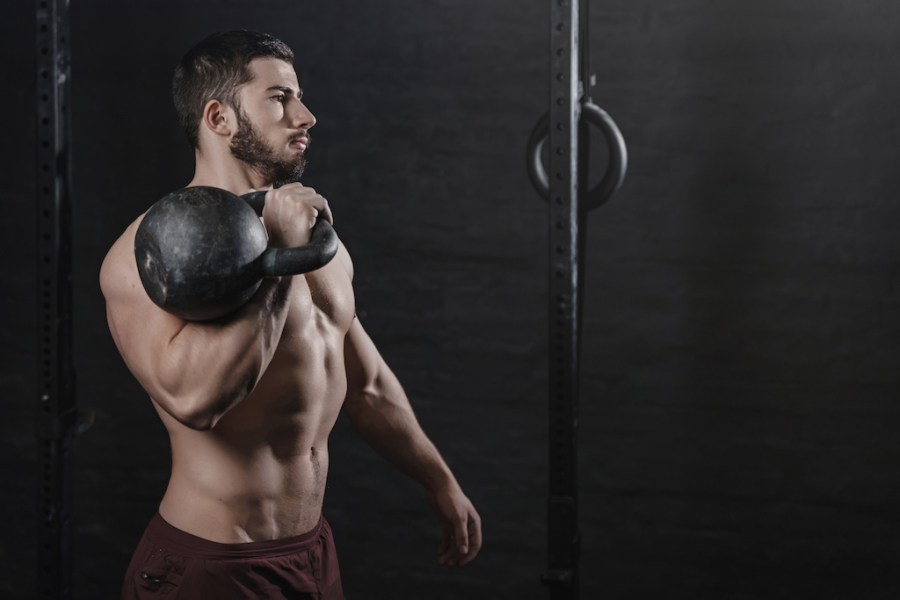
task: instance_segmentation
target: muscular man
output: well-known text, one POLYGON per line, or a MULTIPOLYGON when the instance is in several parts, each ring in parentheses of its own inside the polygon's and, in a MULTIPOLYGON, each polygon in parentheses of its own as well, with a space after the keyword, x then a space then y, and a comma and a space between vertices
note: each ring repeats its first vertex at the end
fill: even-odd
MULTIPOLYGON (((140 216, 112 246, 99 273, 112 335, 126 364, 148 394, 171 439, 172 467, 168 488, 132 559, 123 588, 123 598, 343 598, 331 531, 321 512, 329 461, 327 440, 341 408, 369 445, 422 485, 444 528, 437 561, 447 566, 470 563, 481 547, 480 518, 436 449, 419 426, 403 390, 355 315, 351 259, 343 244, 330 264, 306 275, 267 279, 251 301, 235 313, 211 322, 190 322, 163 311, 151 302, 139 280, 134 257, 134 237, 140 216)), ((238 194, 269 187, 262 218, 272 246, 291 247, 306 244, 317 215, 333 220, 327 201, 313 189, 298 184, 315 119, 303 102, 290 48, 269 35, 241 31, 212 35, 187 53, 176 70, 173 88, 179 119, 195 149, 196 169, 189 186, 215 186, 238 194)))

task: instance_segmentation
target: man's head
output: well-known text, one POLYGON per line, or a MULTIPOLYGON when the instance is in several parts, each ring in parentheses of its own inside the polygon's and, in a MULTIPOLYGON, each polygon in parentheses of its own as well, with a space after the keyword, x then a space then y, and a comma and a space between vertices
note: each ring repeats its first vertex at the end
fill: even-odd
POLYGON ((187 52, 176 69, 173 84, 174 102, 180 123, 193 147, 199 150, 205 135, 210 132, 217 134, 206 138, 229 143, 231 154, 260 173, 268 183, 298 180, 305 164, 303 154, 309 142, 308 130, 316 121, 300 100, 302 94, 293 67, 293 53, 287 45, 268 34, 246 31, 232 31, 212 35, 187 52))
POLYGON ((250 81, 253 76, 249 68, 250 62, 256 58, 276 58, 293 65, 294 54, 288 46, 271 35, 249 31, 231 31, 211 35, 195 46, 184 55, 176 68, 173 83, 173 98, 179 121, 191 144, 196 149, 199 145, 198 129, 205 104, 213 98, 238 110, 237 92, 240 86, 250 81))

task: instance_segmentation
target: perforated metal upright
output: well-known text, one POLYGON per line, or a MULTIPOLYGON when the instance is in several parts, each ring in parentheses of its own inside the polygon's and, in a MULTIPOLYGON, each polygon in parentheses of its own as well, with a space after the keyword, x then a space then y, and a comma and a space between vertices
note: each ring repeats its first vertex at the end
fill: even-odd
POLYGON ((538 193, 549 203, 549 317, 549 431, 548 570, 543 578, 554 600, 579 598, 580 533, 578 527, 578 413, 582 306, 586 219, 587 212, 606 203, 622 185, 627 168, 627 151, 624 140, 614 120, 590 99, 594 76, 590 69, 588 0, 550 0, 550 111, 538 120, 528 142, 526 154, 528 173, 538 193), (606 173, 594 189, 588 188, 590 125, 595 126, 605 138, 608 152, 606 173), (548 142, 549 169, 544 169, 542 154, 548 142))
POLYGON ((579 78, 579 30, 580 0, 554 0, 551 5, 549 147, 549 221, 550 267, 549 298, 552 311, 549 326, 549 358, 550 362, 549 393, 549 437, 548 572, 545 577, 553 599, 577 598, 578 582, 579 534, 578 530, 577 421, 580 292, 579 233, 582 222, 579 200, 579 134, 581 89, 579 78))
POLYGON ((70 159, 69 83, 70 79, 68 0, 38 0, 36 4, 37 200, 38 266, 38 372, 36 430, 39 453, 39 536, 37 584, 40 599, 70 598, 71 584, 69 452, 76 429, 77 417, 72 349, 72 295, 70 159))

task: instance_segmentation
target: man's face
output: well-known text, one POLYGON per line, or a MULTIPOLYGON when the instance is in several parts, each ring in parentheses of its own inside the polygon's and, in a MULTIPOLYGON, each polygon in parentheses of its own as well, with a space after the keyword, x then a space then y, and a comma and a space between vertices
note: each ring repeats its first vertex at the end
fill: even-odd
POLYGON ((266 181, 276 186, 299 180, 306 164, 305 152, 311 141, 308 131, 315 123, 315 118, 301 101, 302 94, 292 65, 278 59, 262 58, 251 61, 249 68, 254 77, 238 91, 239 104, 235 109, 238 128, 231 141, 231 151, 234 156, 260 173, 266 181))

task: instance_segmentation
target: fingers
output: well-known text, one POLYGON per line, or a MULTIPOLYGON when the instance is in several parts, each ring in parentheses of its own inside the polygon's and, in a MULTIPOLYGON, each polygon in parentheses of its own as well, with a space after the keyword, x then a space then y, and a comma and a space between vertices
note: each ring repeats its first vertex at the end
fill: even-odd
POLYGON ((428 499, 436 513, 444 534, 438 546, 438 564, 448 566, 462 566, 472 561, 480 551, 482 544, 481 519, 473 505, 454 481, 453 485, 428 491, 428 499))
POLYGON ((476 557, 480 550, 482 545, 482 535, 480 518, 477 514, 468 519, 468 538, 469 542, 466 554, 461 558, 460 565, 464 565, 469 563, 476 557))
POLYGON ((333 225, 333 216, 328 201, 311 187, 304 187, 298 183, 294 185, 299 186, 301 191, 297 196, 299 200, 307 203, 311 206, 316 209, 316 218, 321 217, 326 219, 329 223, 333 225))
POLYGON ((468 553, 468 532, 465 514, 462 519, 457 520, 454 524, 454 530, 456 546, 457 551, 460 555, 464 555, 468 553))
POLYGON ((292 247, 305 245, 309 241, 310 231, 320 216, 333 225, 333 217, 327 200, 312 188, 303 186, 298 183, 291 183, 276 189, 267 191, 263 219, 271 240, 277 245, 292 247))
POLYGON ((330 224, 334 225, 333 216, 330 207, 326 199, 324 210, 322 211, 322 215, 330 224))
POLYGON ((278 188, 270 189, 267 195, 267 200, 274 199, 281 202, 298 203, 314 208, 317 213, 321 213, 331 221, 331 212, 327 200, 319 194, 311 187, 306 187, 299 183, 291 183, 278 188))
POLYGON ((453 531, 452 527, 448 524, 444 524, 443 529, 443 536, 438 548, 438 564, 442 565, 449 566, 456 553, 453 531))
POLYGON ((471 562, 481 550, 482 538, 480 518, 476 513, 470 514, 466 513, 458 517, 452 524, 448 523, 444 524, 444 535, 438 550, 438 564, 445 566, 462 566, 471 562))

